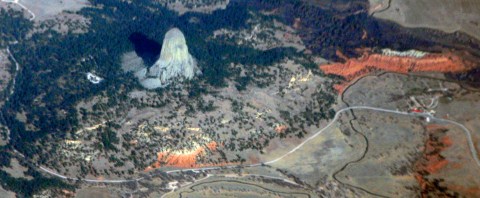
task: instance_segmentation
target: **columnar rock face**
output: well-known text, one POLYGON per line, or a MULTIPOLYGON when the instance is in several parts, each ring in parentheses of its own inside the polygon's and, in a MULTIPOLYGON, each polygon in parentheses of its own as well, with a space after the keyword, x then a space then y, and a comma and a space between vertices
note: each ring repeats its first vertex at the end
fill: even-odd
POLYGON ((141 81, 143 86, 150 89, 164 87, 175 81, 181 81, 184 79, 192 79, 196 75, 201 73, 197 67, 195 59, 190 55, 188 49, 184 35, 179 29, 173 28, 166 33, 163 43, 159 60, 156 61, 154 65, 147 70, 140 71, 147 77, 141 81))

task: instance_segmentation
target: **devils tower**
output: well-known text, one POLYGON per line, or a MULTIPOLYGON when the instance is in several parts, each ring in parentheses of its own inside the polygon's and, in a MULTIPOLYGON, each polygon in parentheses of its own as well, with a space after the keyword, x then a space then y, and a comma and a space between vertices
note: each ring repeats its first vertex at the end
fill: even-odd
POLYGON ((144 87, 150 89, 168 86, 171 82, 176 81, 188 80, 201 73, 197 67, 196 61, 189 52, 184 35, 178 28, 173 28, 166 33, 163 42, 160 57, 149 69, 145 69, 141 71, 141 76, 147 77, 140 81, 144 87))

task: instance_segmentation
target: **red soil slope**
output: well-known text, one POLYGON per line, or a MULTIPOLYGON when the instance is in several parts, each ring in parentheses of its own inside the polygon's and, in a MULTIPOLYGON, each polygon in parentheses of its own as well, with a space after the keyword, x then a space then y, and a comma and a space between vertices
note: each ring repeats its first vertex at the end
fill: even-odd
POLYGON ((185 153, 178 154, 173 152, 158 152, 157 157, 158 161, 151 165, 144 171, 148 171, 156 168, 163 167, 191 168, 196 167, 212 166, 212 164, 198 164, 196 159, 200 157, 205 154, 205 149, 207 148, 211 151, 215 151, 217 147, 217 143, 213 141, 206 145, 206 147, 198 147, 198 148, 189 152, 185 153))
POLYGON ((428 138, 426 139, 422 156, 416 161, 413 167, 414 175, 419 185, 420 189, 421 197, 480 197, 480 187, 474 185, 462 186, 466 184, 463 180, 465 179, 465 175, 451 175, 451 169, 462 169, 462 164, 455 163, 448 160, 443 156, 442 152, 450 148, 454 144, 451 138, 447 134, 448 129, 443 126, 432 124, 427 126, 427 132, 428 138), (457 179, 461 182, 456 182, 457 179))
POLYGON ((437 190, 441 188, 437 181, 432 181, 427 177, 430 175, 435 174, 447 165, 450 162, 444 158, 441 154, 441 152, 451 146, 452 142, 448 136, 445 136, 445 132, 449 130, 438 125, 428 125, 427 128, 428 139, 426 140, 424 149, 422 157, 414 164, 415 179, 416 179, 420 187, 422 197, 426 197, 434 195, 437 196, 448 196, 448 194, 443 194, 446 193, 437 190))
POLYGON ((275 130, 277 133, 284 133, 288 128, 288 126, 284 125, 280 125, 276 127, 275 130))
POLYGON ((473 63, 465 60, 458 56, 452 53, 432 54, 427 55, 421 58, 393 56, 387 56, 379 54, 374 54, 365 49, 364 55, 359 58, 347 59, 345 63, 336 63, 319 66, 326 74, 333 74, 341 76, 345 78, 346 82, 335 85, 335 89, 341 93, 348 84, 348 82, 372 72, 378 70, 401 73, 405 74, 411 72, 426 72, 459 73, 469 71, 472 67, 473 63))

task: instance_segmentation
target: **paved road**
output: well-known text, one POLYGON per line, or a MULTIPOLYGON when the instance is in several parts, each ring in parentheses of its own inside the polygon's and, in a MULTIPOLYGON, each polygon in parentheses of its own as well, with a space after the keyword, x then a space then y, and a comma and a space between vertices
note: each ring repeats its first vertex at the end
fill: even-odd
POLYGON ((431 119, 434 120, 441 122, 449 123, 457 126, 461 128, 464 132, 466 137, 467 137, 468 145, 470 149, 470 151, 474 160, 480 168, 480 161, 478 157, 478 153, 477 152, 473 141, 471 137, 471 133, 464 125, 459 123, 455 121, 444 119, 432 117, 431 119))
MULTIPOLYGON (((247 165, 245 167, 251 167, 260 166, 263 164, 271 164, 275 163, 279 161, 298 150, 310 141, 325 131, 337 121, 342 113, 352 110, 369 110, 381 112, 390 113, 407 116, 424 117, 430 117, 431 120, 455 125, 461 128, 465 133, 469 145, 470 151, 476 163, 480 168, 480 161, 471 136, 471 132, 463 125, 457 122, 450 120, 435 117, 429 114, 425 113, 411 113, 374 107, 364 106, 351 106, 337 111, 334 117, 327 126, 318 131, 313 135, 306 139, 300 144, 288 152, 281 156, 273 160, 262 163, 247 165)), ((122 183, 139 181, 145 178, 136 178, 138 179, 118 180, 112 180, 90 179, 81 179, 81 181, 96 183, 122 183)), ((213 170, 227 168, 233 168, 238 166, 222 166, 220 167, 192 168, 193 169, 181 169, 166 171, 167 174, 175 173, 185 171, 200 171, 213 170)), ((39 168, 47 173, 48 173, 63 179, 79 180, 77 178, 73 178, 64 176, 44 167, 39 168)))
MULTIPOLYGON (((205 180, 211 177, 215 177, 234 178, 253 177, 260 177, 278 180, 294 185, 304 187, 295 182, 284 178, 271 176, 255 174, 234 175, 230 175, 218 174, 220 175, 214 174, 207 174, 207 176, 203 178, 187 184, 180 187, 183 188, 188 187, 200 181, 205 180)), ((163 198, 170 194, 175 192, 176 188, 177 187, 173 188, 172 188, 170 192, 167 193, 162 195, 161 198, 163 198)))
POLYGON ((335 115, 332 121, 325 127, 317 132, 312 136, 311 136, 304 141, 296 147, 291 150, 280 157, 276 159, 266 162, 264 163, 267 164, 271 164, 276 162, 291 154, 302 147, 311 140, 318 136, 336 122, 336 121, 339 117, 341 113, 352 110, 359 109, 363 109, 379 111, 384 112, 399 114, 404 115, 412 115, 406 112, 403 112, 391 110, 364 106, 352 106, 354 107, 349 107, 339 110, 335 115))

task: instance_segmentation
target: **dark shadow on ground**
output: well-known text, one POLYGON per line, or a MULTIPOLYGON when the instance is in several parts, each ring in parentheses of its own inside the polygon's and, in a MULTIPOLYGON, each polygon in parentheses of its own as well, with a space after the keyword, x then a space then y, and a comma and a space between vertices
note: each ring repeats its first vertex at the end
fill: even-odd
POLYGON ((144 63, 149 66, 154 64, 157 59, 158 59, 161 49, 161 44, 154 40, 150 39, 145 35, 141 33, 137 32, 135 32, 130 35, 128 39, 134 46, 136 54, 143 59, 144 63))

